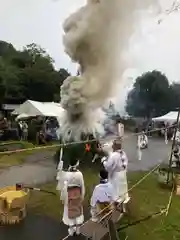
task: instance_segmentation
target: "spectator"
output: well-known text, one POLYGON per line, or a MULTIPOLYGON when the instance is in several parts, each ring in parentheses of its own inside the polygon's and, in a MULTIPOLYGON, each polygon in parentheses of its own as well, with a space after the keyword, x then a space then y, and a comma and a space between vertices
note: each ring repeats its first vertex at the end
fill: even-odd
POLYGON ((28 135, 28 125, 25 121, 23 122, 22 123, 22 139, 23 141, 27 141, 28 135))

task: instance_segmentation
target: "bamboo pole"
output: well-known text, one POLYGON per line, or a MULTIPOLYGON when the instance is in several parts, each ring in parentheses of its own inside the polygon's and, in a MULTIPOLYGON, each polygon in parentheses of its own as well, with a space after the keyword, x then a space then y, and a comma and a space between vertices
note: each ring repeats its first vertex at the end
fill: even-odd
POLYGON ((171 169, 172 163, 173 150, 175 145, 176 135, 178 127, 180 115, 180 109, 179 107, 178 112, 177 118, 176 122, 174 134, 173 139, 171 150, 171 152, 169 160, 169 165, 167 179, 167 185, 169 183, 170 177, 170 173, 172 173, 171 169))

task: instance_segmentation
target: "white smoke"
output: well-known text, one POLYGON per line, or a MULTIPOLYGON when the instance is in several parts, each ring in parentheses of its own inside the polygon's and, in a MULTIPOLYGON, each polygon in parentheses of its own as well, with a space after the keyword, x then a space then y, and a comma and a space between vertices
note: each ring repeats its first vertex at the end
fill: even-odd
POLYGON ((155 15, 151 13, 142 12, 139 16, 140 18, 139 23, 130 41, 129 48, 126 50, 124 58, 127 63, 126 75, 123 82, 124 96, 117 95, 116 100, 116 106, 118 110, 122 112, 124 109, 126 101, 127 93, 131 90, 136 78, 145 72, 154 70, 158 70, 164 73, 168 78, 171 83, 175 81, 180 82, 180 70, 179 66, 180 58, 180 29, 178 28, 180 21, 180 1, 168 0, 160 0, 161 14, 155 15), (126 89, 127 83, 129 81, 129 85, 126 89), (127 80, 131 78, 131 81, 127 80))
POLYGON ((123 54, 126 48, 128 48, 129 40, 138 22, 137 17, 142 10, 148 12, 150 6, 153 7, 153 12, 158 10, 158 0, 125 0, 89 0, 87 4, 69 17, 64 24, 64 30, 65 34, 63 40, 66 53, 70 56, 72 60, 80 64, 81 70, 81 76, 69 77, 64 83, 61 88, 61 104, 66 111, 65 112, 63 128, 63 132, 67 132, 71 131, 74 136, 79 132, 94 132, 99 131, 98 126, 94 123, 103 121, 98 119, 100 114, 95 111, 100 108, 108 98, 112 97, 115 91, 117 84, 121 82, 123 72, 127 67, 126 63, 123 58, 123 54))

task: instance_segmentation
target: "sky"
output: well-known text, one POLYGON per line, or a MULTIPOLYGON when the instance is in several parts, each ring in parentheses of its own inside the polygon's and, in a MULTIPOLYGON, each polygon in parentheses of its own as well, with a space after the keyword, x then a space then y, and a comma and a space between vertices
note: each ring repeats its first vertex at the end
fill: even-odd
POLYGON ((18 49, 22 49, 22 47, 33 42, 38 44, 48 52, 52 57, 55 61, 56 68, 63 68, 69 69, 70 72, 74 73, 78 70, 76 64, 72 64, 71 60, 69 58, 64 52, 62 42, 62 36, 63 32, 62 28, 62 24, 65 19, 69 14, 73 12, 79 7, 84 4, 85 0, 4 0, 0 0, 0 39, 5 41, 10 42, 18 49))
MULTIPOLYGON (((78 66, 72 63, 68 56, 64 52, 62 41, 62 36, 63 32, 62 28, 62 24, 65 19, 71 13, 84 4, 85 0, 5 0, 0 0, 0 39, 11 43, 18 49, 22 49, 22 47, 33 42, 38 44, 48 52, 55 61, 55 67, 68 69, 74 75, 77 71, 78 66)), ((131 88, 134 81, 135 77, 143 73, 143 72, 156 69, 161 71, 166 74, 170 82, 176 81, 180 81, 180 30, 179 26, 180 22, 180 11, 169 15, 161 14, 162 15, 155 18, 151 16, 142 16, 141 22, 138 26, 135 33, 132 33, 132 37, 130 40, 129 49, 126 49, 125 53, 125 57, 127 64, 127 69, 123 77, 125 78, 123 89, 116 100, 119 106, 123 107, 127 91, 131 88), (157 23, 160 18, 164 20, 158 25, 157 23)), ((160 0, 163 12, 170 7, 173 0, 160 0)))

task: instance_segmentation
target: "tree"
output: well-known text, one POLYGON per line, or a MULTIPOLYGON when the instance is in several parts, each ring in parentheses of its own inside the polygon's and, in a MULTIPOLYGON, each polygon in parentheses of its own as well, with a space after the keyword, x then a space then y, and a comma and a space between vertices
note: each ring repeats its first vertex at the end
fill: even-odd
POLYGON ((171 101, 171 89, 168 80, 166 76, 160 72, 155 70, 151 72, 147 72, 137 78, 133 86, 133 88, 129 93, 127 99, 126 105, 126 109, 129 115, 135 116, 138 117, 145 117, 150 118, 154 116, 158 116, 168 112, 169 111, 170 111, 172 106, 171 101))
POLYGON ((29 99, 46 102, 47 101, 60 101, 60 87, 65 79, 70 75, 67 70, 61 68, 58 72, 54 67, 53 63, 53 59, 47 54, 47 52, 38 45, 33 43, 24 47, 23 51, 17 51, 11 44, 1 41, 0 42, 0 104, 5 103, 21 103, 26 100, 29 99))
POLYGON ((180 84, 178 83, 172 83, 170 87, 171 93, 171 103, 173 107, 173 109, 175 109, 180 108, 180 84))

